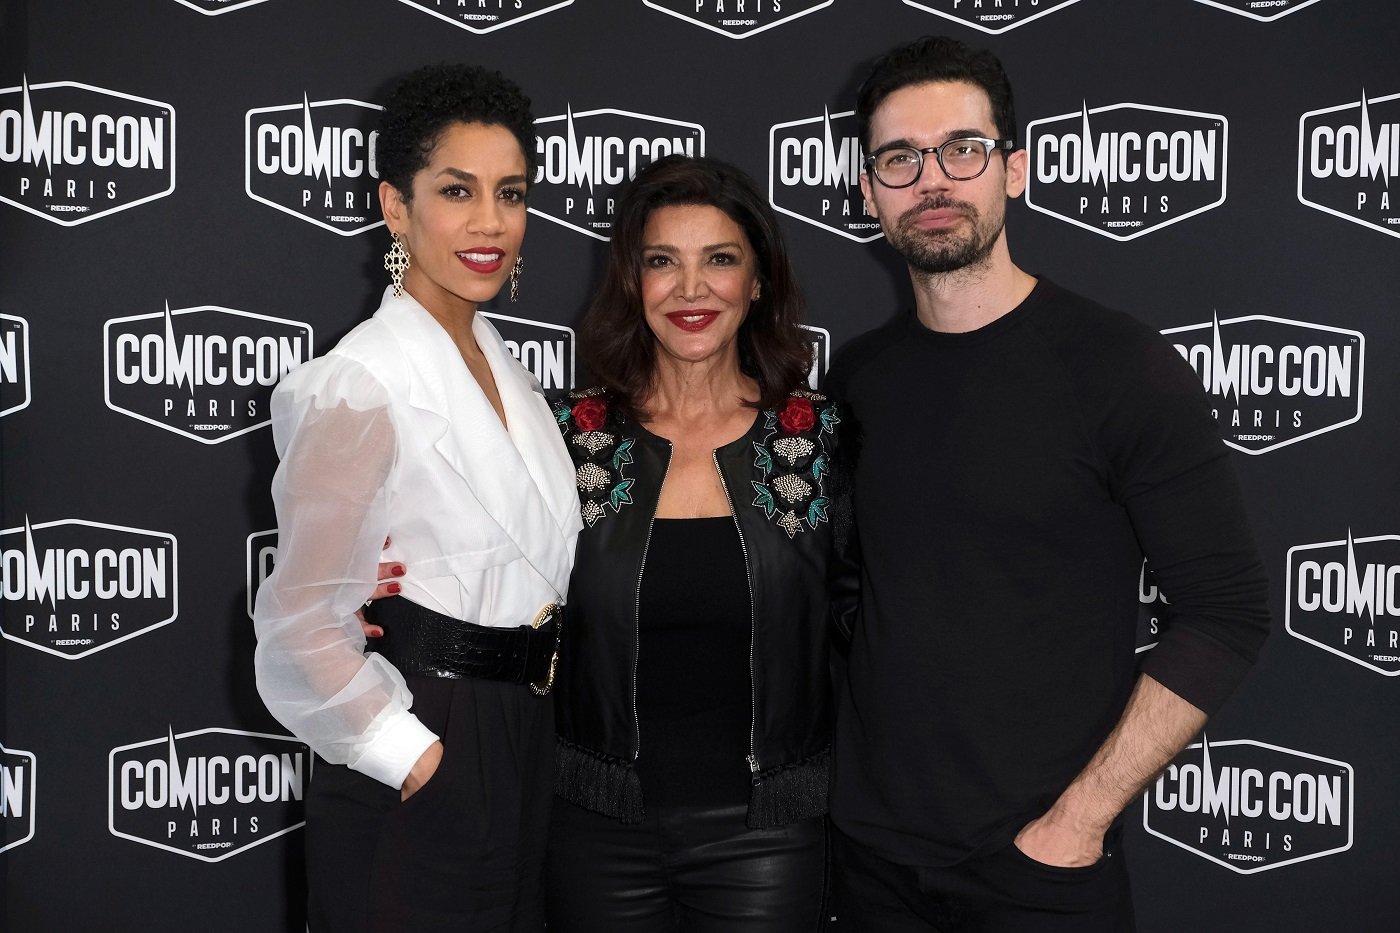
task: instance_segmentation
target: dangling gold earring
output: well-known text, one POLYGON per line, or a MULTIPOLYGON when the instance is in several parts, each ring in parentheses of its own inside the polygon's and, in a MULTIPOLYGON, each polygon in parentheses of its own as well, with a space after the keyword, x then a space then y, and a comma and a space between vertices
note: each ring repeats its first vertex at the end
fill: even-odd
POLYGON ((411 257, 405 246, 402 238, 398 232, 392 232, 392 246, 385 256, 384 261, 384 268, 390 273, 394 297, 402 297, 404 293, 402 284, 405 271, 409 268, 411 257))
POLYGON ((509 294, 509 298, 510 302, 514 303, 518 301, 519 293, 519 283, 523 268, 523 256, 517 255, 512 267, 509 278, 510 287, 509 294))

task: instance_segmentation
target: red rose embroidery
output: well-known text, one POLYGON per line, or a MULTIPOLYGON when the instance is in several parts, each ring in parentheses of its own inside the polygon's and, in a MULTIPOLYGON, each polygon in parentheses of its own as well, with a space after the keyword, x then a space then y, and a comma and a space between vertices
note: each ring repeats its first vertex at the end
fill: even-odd
POLYGON ((778 421, 785 433, 792 434, 798 434, 810 430, 816 423, 814 408, 810 399, 799 397, 790 397, 783 408, 778 414, 778 421))
POLYGON ((601 398, 589 397, 576 402, 571 410, 573 419, 581 431, 590 432, 601 428, 604 423, 607 412, 607 402, 601 398))

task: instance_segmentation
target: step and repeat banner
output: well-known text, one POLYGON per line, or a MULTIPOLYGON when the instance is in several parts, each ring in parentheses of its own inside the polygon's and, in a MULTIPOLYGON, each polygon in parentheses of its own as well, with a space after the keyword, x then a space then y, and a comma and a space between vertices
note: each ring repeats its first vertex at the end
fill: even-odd
MULTIPOLYGON (((1140 927, 1145 933, 1395 929, 1400 829, 1400 430, 1400 10, 1389 0, 127 0, 7 0, 0 15, 0 534, 5 712, 0 737, 0 861, 7 931, 302 931, 302 806, 313 756, 267 714, 253 689, 251 604, 277 557, 268 397, 281 376, 327 348, 378 304, 388 239, 377 206, 376 118, 391 78, 422 63, 458 59, 500 68, 534 97, 540 175, 532 189, 520 302, 486 306, 517 356, 552 391, 578 380, 573 328, 599 276, 618 186, 639 166, 669 152, 717 155, 746 167, 779 210, 809 302, 815 384, 840 346, 910 303, 907 277, 859 197, 854 92, 871 58, 916 35, 942 32, 997 51, 1014 81, 1031 182, 1007 218, 1012 254, 1024 268, 1136 315, 1165 334, 1201 376, 1242 479, 1273 584, 1274 633, 1246 686, 1125 814, 1140 927)), ((1140 583, 1142 651, 1149 651, 1171 608, 1145 566, 1140 583)))

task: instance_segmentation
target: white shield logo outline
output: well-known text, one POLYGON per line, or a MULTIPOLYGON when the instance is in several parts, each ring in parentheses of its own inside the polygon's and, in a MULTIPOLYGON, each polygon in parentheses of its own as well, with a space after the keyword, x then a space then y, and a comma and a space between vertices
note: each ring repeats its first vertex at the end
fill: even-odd
MULTIPOLYGON (((1286 555, 1285 586, 1285 630, 1293 637, 1386 677, 1400 677, 1400 668, 1393 670, 1384 670, 1361 658, 1345 652, 1294 629, 1294 554, 1308 551, 1348 546, 1348 540, 1329 541, 1290 547, 1286 555)), ((1400 535, 1391 534, 1351 538, 1351 544, 1364 544, 1381 541, 1400 541, 1400 535)))
POLYGON ((959 17, 944 10, 939 10, 917 0, 902 0, 906 5, 980 31, 989 34, 1000 34, 1059 11, 1075 4, 1080 0, 1065 0, 1050 8, 1017 20, 1000 27, 990 27, 979 24, 973 20, 959 17))
POLYGON ((1321 0, 1300 0, 1295 6, 1269 14, 1262 14, 1239 8, 1226 3, 1215 0, 1194 0, 1196 2, 1261 22, 1273 22, 1316 3, 1321 0))
MULTIPOLYGON (((116 827, 116 757, 118 753, 169 742, 171 737, 167 736, 111 748, 108 757, 108 826, 110 835, 205 862, 216 863, 244 853, 305 826, 304 809, 303 819, 246 845, 228 850, 217 856, 203 855, 120 831, 116 827)), ((218 727, 211 727, 172 735, 177 740, 211 734, 235 735, 297 744, 307 749, 307 778, 308 784, 314 770, 315 756, 306 744, 293 736, 264 733, 218 727)))
POLYGON ((575 0, 562 0, 539 10, 484 27, 472 26, 465 22, 453 19, 449 16, 427 8, 414 0, 400 0, 398 1, 412 7, 420 12, 424 13, 476 34, 485 34, 530 20, 534 18, 572 5, 575 0))
MULTIPOLYGON (((1222 442, 1233 449, 1248 455, 1255 456, 1270 452, 1356 423, 1361 419, 1364 407, 1365 336, 1362 332, 1350 329, 1318 324, 1262 314, 1251 314, 1218 321, 1220 326, 1255 321, 1260 321, 1328 332, 1358 338, 1358 364, 1356 380, 1356 414, 1349 419, 1258 449, 1247 448, 1222 437, 1222 442)), ((1212 324, 1206 323, 1167 328, 1159 331, 1163 336, 1208 328, 1212 324)))
MULTIPOLYGON (((574 112, 570 110, 563 114, 535 119, 535 126, 596 116, 619 116, 675 126, 695 131, 698 144, 698 154, 704 156, 706 149, 706 130, 702 124, 612 108, 600 108, 591 110, 574 112)), ((611 237, 580 226, 571 221, 559 218, 532 206, 527 208, 529 213, 588 236, 603 242, 609 242, 611 237)), ((550 183, 546 180, 538 183, 541 187, 550 183)))
POLYGON ((799 12, 793 13, 765 25, 755 27, 746 32, 740 33, 730 32, 721 27, 695 19, 680 12, 660 5, 652 0, 643 0, 643 5, 654 10, 677 18, 688 23, 732 39, 745 39, 831 6, 835 0, 826 0, 799 12))
POLYGON ((37 820, 36 816, 37 758, 33 752, 9 747, 0 741, 0 756, 14 756, 28 760, 29 774, 27 798, 27 820, 28 826, 26 834, 21 838, 11 840, 0 846, 0 854, 13 849, 33 839, 35 835, 37 820))
POLYGON ((31 359, 29 342, 30 328, 28 321, 16 315, 0 313, 0 327, 6 322, 18 324, 16 331, 19 335, 17 355, 22 357, 24 377, 22 386, 23 396, 21 401, 4 407, 0 407, 0 418, 24 409, 30 405, 32 400, 31 379, 31 359))
MULTIPOLYGON (((870 243, 885 236, 877 220, 875 223, 876 231, 868 236, 860 236, 816 220, 794 210, 780 205, 777 196, 778 191, 775 148, 777 144, 778 131, 811 124, 822 124, 826 121, 856 116, 854 109, 835 113, 830 113, 820 117, 813 117, 779 123, 770 126, 769 133, 768 197, 770 205, 776 211, 857 243, 870 243)), ((863 168, 857 167, 858 174, 863 168)))
POLYGON ((1182 221, 1214 209, 1224 204, 1227 198, 1228 156, 1228 121, 1224 115, 1126 102, 1053 116, 1030 121, 1026 129, 1026 151, 1033 159, 1034 128, 1039 125, 1081 117, 1086 113, 1090 115, 1124 109, 1132 109, 1219 121, 1221 134, 1220 179, 1220 192, 1217 200, 1165 221, 1128 234, 1119 235, 1097 226, 1057 212, 1049 207, 1033 203, 1032 194, 1034 186, 1048 184, 1044 182, 1035 182, 1033 170, 1027 174, 1024 198, 1026 205, 1031 209, 1098 234, 1116 242, 1126 242, 1164 229, 1182 221))
MULTIPOLYGON (((70 220, 59 214, 47 213, 2 195, 0 201, 64 227, 73 227, 115 214, 168 196, 176 189, 176 112, 174 106, 168 103, 73 81, 58 81, 27 85, 30 92, 52 88, 72 87, 103 95, 132 101, 165 110, 169 124, 169 184, 166 189, 120 205, 87 214, 70 220)), ((24 85, 5 88, 0 88, 0 95, 23 90, 24 85)))
MULTIPOLYGON (((1310 200, 1304 195, 1304 181, 1308 151, 1306 136, 1306 124, 1309 118, 1351 109, 1361 109, 1361 101, 1314 110, 1304 113, 1299 119, 1299 142, 1297 198, 1304 205, 1390 236, 1400 238, 1400 226, 1389 227, 1378 224, 1319 202, 1310 200)), ((1400 99, 1400 93, 1365 99, 1367 104, 1378 104, 1400 99)))
MULTIPOLYGON (((1151 801, 1156 782, 1148 785, 1143 794, 1143 828, 1148 834, 1172 844, 1206 860, 1240 874, 1253 874, 1328 856, 1349 850, 1352 846, 1354 834, 1354 791, 1355 773, 1351 765, 1345 762, 1251 739, 1209 741, 1209 749, 1231 746, 1245 745, 1263 748, 1290 756, 1308 759, 1343 768, 1347 776, 1347 837, 1344 845, 1269 864, 1245 868, 1214 856, 1155 829, 1150 825, 1151 801)), ((1205 742, 1204 736, 1202 741, 1187 745, 1182 751, 1200 750, 1205 742)))
POLYGON ((223 0, 223 8, 215 9, 207 9, 189 0, 174 0, 179 4, 207 16, 215 16, 263 3, 268 0, 223 0))
MULTIPOLYGON (((165 317, 165 311, 125 316, 111 319, 104 323, 104 401, 108 409, 144 422, 206 445, 216 445, 270 425, 271 417, 269 409, 265 419, 238 430, 212 437, 205 437, 121 407, 112 401, 111 392, 112 379, 111 328, 115 325, 134 321, 165 317)), ((308 362, 314 350, 314 331, 309 323, 214 305, 198 305, 187 308, 171 309, 168 313, 172 318, 187 314, 210 311, 265 321, 305 330, 308 359, 300 362, 308 362)), ((274 389, 276 385, 268 387, 268 395, 274 389)))
MULTIPOLYGON (((171 615, 167 618, 78 653, 67 653, 11 635, 4 627, 0 625, 0 637, 56 657, 71 661, 81 659, 171 624, 179 617, 178 593, 179 587, 178 540, 172 533, 150 530, 80 519, 61 519, 29 525, 31 530, 39 530, 57 526, 72 525, 96 528, 163 539, 170 545, 170 562, 169 579, 171 594, 171 615)), ((22 533, 25 529, 22 525, 0 530, 0 535, 22 533)))
MULTIPOLYGON (((245 139, 244 146, 245 176, 245 193, 253 200, 343 237, 355 236, 383 226, 385 222, 382 217, 378 220, 352 229, 341 229, 256 193, 253 189, 253 118, 255 114, 275 113, 291 110, 300 111, 339 105, 350 105, 381 112, 385 109, 379 105, 354 99, 342 98, 330 100, 316 101, 249 109, 245 114, 245 139)), ((379 186, 377 180, 373 187, 376 192, 379 186)))

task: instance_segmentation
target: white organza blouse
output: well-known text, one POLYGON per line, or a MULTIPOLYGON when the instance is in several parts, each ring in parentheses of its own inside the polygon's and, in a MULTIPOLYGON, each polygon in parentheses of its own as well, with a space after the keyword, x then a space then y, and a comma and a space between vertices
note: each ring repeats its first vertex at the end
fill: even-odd
POLYGON ((279 534, 277 566, 259 591, 255 608, 257 685, 273 716, 323 757, 398 788, 421 753, 437 738, 409 710, 413 699, 398 671, 377 654, 364 654, 365 640, 354 612, 373 592, 380 560, 403 562, 402 596, 442 613, 480 625, 510 627, 531 623, 543 604, 565 601, 580 517, 571 461, 537 382, 510 356, 494 327, 478 313, 473 332, 488 361, 504 407, 508 431, 468 371, 449 335, 415 300, 386 293, 378 311, 327 354, 288 373, 274 393, 271 406, 275 444, 282 459, 272 484, 279 534))

